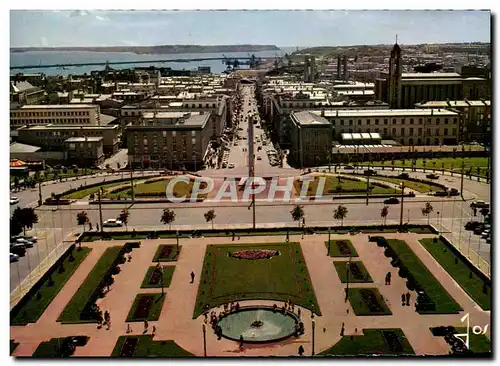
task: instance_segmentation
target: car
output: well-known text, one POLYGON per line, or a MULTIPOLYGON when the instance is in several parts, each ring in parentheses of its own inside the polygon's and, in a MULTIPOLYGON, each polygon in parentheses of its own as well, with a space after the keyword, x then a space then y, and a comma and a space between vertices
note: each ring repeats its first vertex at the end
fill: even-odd
POLYGON ((385 200, 384 199, 384 204, 397 204, 399 203, 399 199, 396 197, 392 197, 390 198, 389 198, 385 200))
POLYGON ((486 242, 487 244, 491 244, 491 236, 490 236, 486 238, 486 242))
POLYGON ((24 247, 30 248, 34 246, 34 243, 30 240, 28 240, 24 238, 19 238, 13 243, 16 244, 22 244, 26 246, 24 247))
POLYGON ((19 198, 15 197, 10 197, 10 205, 14 205, 19 203, 19 198))
POLYGON ((481 235, 485 228, 484 224, 481 223, 481 224, 476 227, 473 231, 475 235, 481 235))
POLYGON ((489 203, 482 200, 479 200, 472 202, 470 206, 473 210, 475 208, 478 209, 485 208, 489 208, 489 203))
POLYGON ((267 141, 264 140, 262 143, 263 146, 266 146, 267 145, 267 141))
POLYGON ((481 225, 481 223, 477 221, 470 221, 468 222, 467 222, 465 226, 464 225, 465 230, 471 231, 475 230, 477 226, 481 225))
POLYGON ((238 146, 238 142, 234 142, 233 146, 238 146))
POLYGON ((439 177, 439 176, 433 173, 429 174, 428 175, 427 173, 426 178, 431 179, 438 179, 439 177))
POLYGON ((120 220, 116 219, 107 219, 103 224, 104 227, 122 227, 123 225, 123 224, 120 220))
POLYGON ((449 195, 452 196, 459 196, 460 194, 459 190, 458 190, 455 188, 451 188, 449 192, 449 195))
POLYGON ((257 156, 257 160, 262 160, 261 156, 259 156, 261 155, 257 156))
POLYGON ((354 170, 355 168, 355 167, 351 165, 348 165, 344 166, 344 169, 347 170, 354 170))
POLYGON ((11 245, 10 250, 10 252, 19 256, 24 256, 26 253, 26 247, 22 244, 14 244, 16 245, 11 245))
POLYGON ((481 234, 481 237, 484 239, 488 238, 491 234, 491 231, 488 229, 484 230, 481 234))
POLYGON ((235 164, 231 163, 232 164, 229 164, 228 168, 231 169, 235 168, 235 164))
POLYGON ((447 196, 450 194, 447 191, 443 190, 441 191, 436 191, 434 194, 434 196, 443 197, 443 196, 447 196))
POLYGON ((364 175, 372 175, 376 174, 375 170, 372 169, 368 169, 364 171, 364 175))
POLYGON ((402 173, 397 176, 402 179, 407 179, 409 178, 409 174, 407 173, 402 173))
POLYGON ((10 263, 19 261, 19 255, 12 253, 10 253, 10 263))

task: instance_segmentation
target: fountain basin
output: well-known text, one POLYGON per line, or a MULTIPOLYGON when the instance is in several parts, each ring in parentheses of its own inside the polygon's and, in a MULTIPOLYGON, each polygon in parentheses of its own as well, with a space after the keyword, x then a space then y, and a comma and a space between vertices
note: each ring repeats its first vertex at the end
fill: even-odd
POLYGON ((280 341, 294 335, 296 331, 296 326, 300 321, 297 315, 289 312, 284 313, 278 308, 275 313, 272 307, 260 306, 250 306, 246 307, 241 307, 239 311, 226 314, 219 320, 218 324, 222 329, 222 337, 239 342, 242 335, 244 343, 262 343, 280 341))

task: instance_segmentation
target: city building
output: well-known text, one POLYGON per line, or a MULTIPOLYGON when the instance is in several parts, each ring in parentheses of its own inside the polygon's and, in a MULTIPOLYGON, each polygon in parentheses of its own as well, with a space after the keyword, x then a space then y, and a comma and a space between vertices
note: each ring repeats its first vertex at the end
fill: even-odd
POLYGON ((307 55, 306 54, 304 61, 304 82, 307 83, 313 83, 317 79, 316 60, 315 56, 307 55))
POLYGON ((34 86, 27 81, 12 81, 10 87, 10 101, 19 103, 21 105, 33 105, 40 104, 44 101, 45 97, 45 93, 44 89, 40 87, 34 86))
POLYGON ((128 125, 126 129, 126 139, 128 148, 129 166, 136 168, 160 168, 177 169, 182 168, 198 170, 203 164, 213 132, 210 122, 212 114, 202 112, 163 112, 151 113, 145 116, 140 123, 128 125))
POLYGON ((95 166, 101 165, 104 162, 105 158, 103 147, 103 137, 71 137, 63 142, 63 148, 67 153, 67 159, 80 167, 95 166))
POLYGON ((354 109, 350 110, 332 110, 310 111, 310 113, 325 117, 333 126, 335 140, 340 141, 343 133, 379 133, 384 140, 393 140, 404 145, 453 145, 458 143, 458 137, 459 121, 460 117, 458 113, 444 109, 401 109, 377 110, 371 109, 359 110, 354 109))
POLYGON ((295 112, 290 113, 291 128, 290 131, 290 156, 298 166, 303 167, 312 166, 316 166, 327 163, 331 153, 332 141, 332 125, 328 120, 321 116, 307 111, 295 112))
POLYGON ((74 137, 91 138, 98 137, 102 137, 103 152, 107 157, 117 153, 121 142, 121 130, 119 125, 82 125, 78 126, 62 125, 40 125, 38 126, 28 126, 22 127, 17 130, 17 142, 41 147, 45 150, 54 151, 64 150, 64 142, 68 139, 74 137))
POLYGON ((23 126, 44 125, 50 124, 55 125, 101 125, 101 118, 100 109, 98 105, 25 105, 19 108, 14 108, 10 110, 10 127, 13 129, 23 126))
POLYGON ((474 141, 484 143, 490 143, 492 135, 491 102, 490 100, 469 100, 460 100, 431 101, 423 103, 418 103, 414 106, 418 108, 445 109, 458 113, 460 117, 459 120, 460 123, 458 140, 468 143, 474 141))

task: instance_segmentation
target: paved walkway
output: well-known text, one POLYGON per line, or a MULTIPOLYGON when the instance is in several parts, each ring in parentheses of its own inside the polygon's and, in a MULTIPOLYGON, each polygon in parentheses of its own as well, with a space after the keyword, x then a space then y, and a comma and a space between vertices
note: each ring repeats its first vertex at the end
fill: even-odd
MULTIPOLYGON (((401 328, 417 354, 447 354, 450 348, 441 337, 433 337, 428 328, 432 326, 445 325, 461 326, 460 317, 470 312, 471 324, 490 324, 490 313, 481 310, 417 241, 423 235, 411 234, 385 234, 387 238, 404 239, 464 310, 461 314, 443 315, 420 315, 414 311, 415 292, 411 297, 412 307, 402 307, 400 301, 401 293, 406 292, 405 280, 399 277, 380 247, 369 241, 367 235, 346 236, 332 235, 332 239, 350 239, 365 266, 374 280, 374 284, 352 284, 357 287, 377 287, 392 311, 391 316, 355 316, 349 303, 344 302, 344 285, 340 282, 332 261, 345 259, 327 257, 324 243, 328 235, 314 235, 305 237, 293 236, 291 241, 300 241, 322 315, 316 318, 316 353, 320 353, 340 340, 340 328, 345 322, 345 335, 362 334, 362 328, 401 328), (393 273, 391 286, 385 286, 383 282, 388 270, 393 273)), ((94 249, 69 280, 63 289, 49 306, 37 323, 23 327, 11 326, 11 339, 21 343, 14 352, 14 356, 30 356, 41 342, 51 338, 85 334, 91 338, 85 347, 77 347, 75 356, 109 356, 119 336, 126 335, 126 318, 137 294, 144 292, 161 293, 161 289, 140 289, 142 281, 159 244, 175 244, 175 240, 143 240, 141 248, 132 250, 132 261, 121 265, 121 272, 117 275, 109 293, 99 303, 101 309, 110 311, 112 322, 111 330, 97 329, 96 324, 61 324, 56 322, 57 318, 107 247, 125 244, 120 241, 85 243, 94 249)), ((178 262, 167 263, 176 266, 170 287, 166 289, 166 296, 159 321, 150 322, 149 333, 155 324, 157 330, 154 340, 173 340, 180 346, 198 356, 203 356, 202 326, 203 316, 192 319, 206 246, 210 244, 232 244, 231 238, 214 238, 181 239, 182 250, 178 262), (196 274, 194 284, 189 284, 191 270, 196 274)), ((207 355, 212 356, 285 356, 296 355, 299 346, 303 345, 309 356, 312 348, 310 312, 301 308, 305 326, 305 334, 297 339, 292 337, 285 341, 264 345, 245 345, 242 351, 236 342, 224 339, 217 341, 209 326, 207 330, 207 355)), ((243 237, 236 243, 253 243, 278 242, 285 238, 277 236, 262 237, 243 237)), ((130 323, 134 334, 142 334, 143 323, 130 323)), ((272 305, 274 301, 253 301, 240 302, 241 305, 254 304, 272 305)))

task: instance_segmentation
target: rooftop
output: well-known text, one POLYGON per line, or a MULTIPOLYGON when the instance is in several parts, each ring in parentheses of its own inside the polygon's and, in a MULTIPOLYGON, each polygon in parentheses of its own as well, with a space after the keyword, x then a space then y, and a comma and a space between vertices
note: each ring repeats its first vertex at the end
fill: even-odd
POLYGON ((41 149, 41 148, 36 146, 19 143, 15 142, 17 143, 12 143, 10 146, 10 153, 32 153, 37 151, 41 149))
POLYGON ((453 73, 455 72, 451 73, 403 73, 402 76, 403 79, 431 79, 436 78, 440 79, 447 78, 461 78, 461 75, 458 73, 453 73))
POLYGON ((74 109, 78 110, 85 109, 95 109, 99 108, 95 105, 85 104, 71 105, 73 104, 66 104, 64 105, 25 105, 20 108, 21 109, 26 110, 35 109, 74 109))
POLYGON ((32 131, 53 130, 110 130, 114 129, 118 130, 120 126, 116 125, 60 125, 46 124, 48 125, 28 126, 24 126, 18 129, 18 131, 24 131, 28 130, 32 131))
POLYGON ((69 138, 64 141, 65 143, 78 142, 98 142, 103 140, 103 137, 73 137, 69 138))
POLYGON ((452 107, 450 108, 457 107, 478 107, 491 106, 491 100, 485 100, 484 101, 478 100, 461 100, 455 101, 452 100, 448 101, 428 101, 424 103, 417 103, 416 106, 423 108, 445 108, 452 107))
MULTIPOLYGON (((415 117, 424 116, 457 116, 456 112, 451 111, 444 109, 350 109, 348 110, 324 110, 324 116, 327 117, 366 117, 403 116, 417 116, 415 117)), ((314 111, 308 111, 313 114, 320 115, 323 111, 314 111)))
POLYGON ((296 121, 298 124, 303 125, 330 125, 329 121, 327 120, 318 113, 319 114, 313 113, 315 114, 308 112, 310 111, 302 111, 298 112, 292 112, 291 115, 292 119, 296 121))

